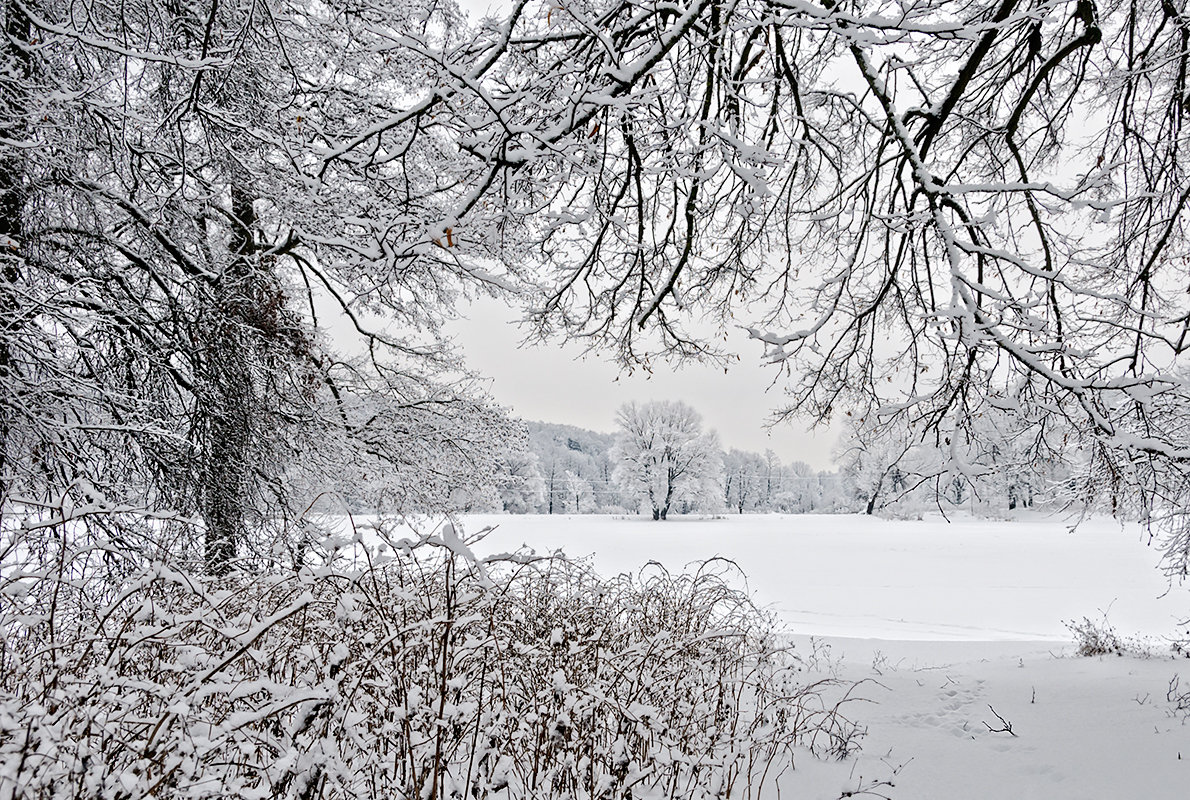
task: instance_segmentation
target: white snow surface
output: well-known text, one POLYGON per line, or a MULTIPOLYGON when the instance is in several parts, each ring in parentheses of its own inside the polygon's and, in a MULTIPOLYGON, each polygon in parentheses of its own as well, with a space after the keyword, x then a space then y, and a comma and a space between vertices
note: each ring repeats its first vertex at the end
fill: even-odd
POLYGON ((471 547, 479 557, 527 545, 542 553, 562 549, 572 556, 589 555, 604 574, 636 570, 651 559, 674 569, 715 555, 732 559, 743 569, 754 599, 775 609, 789 622, 811 679, 829 677, 861 682, 845 712, 864 729, 859 756, 826 762, 806 755, 758 800, 860 797, 899 800, 1030 800, 1180 800, 1190 795, 1190 710, 1178 710, 1170 682, 1178 675, 1181 693, 1190 691, 1190 660, 1169 657, 1167 636, 1190 614, 1190 589, 1169 586, 1157 568, 1159 554, 1139 528, 1094 518, 1071 529, 1072 521, 1031 515, 1006 522, 963 518, 892 521, 853 516, 757 516, 673 519, 662 524, 635 517, 469 516, 460 522, 465 536, 491 524, 497 528, 471 547), (1075 656, 1063 619, 1103 619, 1103 613, 1121 635, 1147 637, 1148 654, 1086 658, 1075 656))
POLYGON ((639 516, 472 515, 461 523, 467 535, 490 525, 495 529, 473 547, 479 557, 527 546, 542 554, 561 549, 571 556, 591 556, 598 570, 606 575, 635 571, 652 559, 675 571, 693 562, 718 556, 733 560, 747 577, 748 588, 757 603, 776 609, 796 633, 905 641, 1071 641, 1063 620, 1102 619, 1104 612, 1119 633, 1155 636, 1170 635, 1176 623, 1190 616, 1190 587, 1170 585, 1158 568, 1160 554, 1139 526, 1096 517, 1076 525, 1076 519, 1031 515, 1008 521, 994 521, 962 515, 901 522, 858 515, 727 515, 720 517, 675 517, 660 523, 639 516))
POLYGON ((1182 692, 1190 675, 1190 661, 1159 656, 1076 657, 1066 648, 1052 648, 1033 643, 885 642, 826 638, 831 658, 839 659, 833 674, 845 680, 865 680, 847 713, 867 730, 858 756, 841 763, 802 758, 782 788, 782 797, 839 798, 844 790, 869 789, 856 797, 885 797, 894 800, 1178 800, 1190 796, 1190 721, 1167 697, 1171 678, 1181 675, 1182 692), (1006 720, 1014 733, 1003 731, 1006 720))

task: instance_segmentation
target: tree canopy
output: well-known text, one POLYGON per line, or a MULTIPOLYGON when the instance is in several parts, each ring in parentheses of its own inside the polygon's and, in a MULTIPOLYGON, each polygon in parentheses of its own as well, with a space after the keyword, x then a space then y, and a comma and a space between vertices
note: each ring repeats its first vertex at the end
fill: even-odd
POLYGON ((943 450, 979 436, 972 422, 991 409, 1016 414, 1044 447, 1057 427, 1085 463, 1087 482, 1126 485, 1135 511, 1174 524, 1173 569, 1184 572, 1189 541, 1181 514, 1187 490, 1187 386, 1182 363, 1190 317, 1185 277, 1187 201, 1186 116, 1190 11, 1171 0, 1113 3, 1067 0, 962 2, 805 2, 696 0, 681 4, 642 2, 515 3, 507 20, 490 22, 468 49, 478 72, 453 84, 452 111, 467 122, 472 186, 500 202, 465 201, 450 218, 457 228, 496 244, 506 264, 532 262, 539 329, 588 339, 632 365, 657 356, 714 354, 714 343, 689 323, 711 314, 725 324, 744 322, 786 372, 790 413, 821 420, 849 406, 889 421, 900 418, 943 450))

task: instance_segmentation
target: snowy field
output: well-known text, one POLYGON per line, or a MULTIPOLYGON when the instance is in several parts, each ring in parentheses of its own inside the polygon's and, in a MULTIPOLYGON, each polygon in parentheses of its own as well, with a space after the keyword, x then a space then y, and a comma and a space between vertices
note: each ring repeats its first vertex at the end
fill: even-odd
POLYGON ((862 681, 849 714, 866 728, 860 757, 839 764, 804 759, 783 780, 782 798, 888 797, 906 800, 1007 798, 1180 800, 1190 795, 1190 709, 1178 710, 1176 694, 1190 691, 1190 661, 1168 657, 1165 637, 1190 613, 1190 589, 1169 586, 1156 568, 1158 552, 1145 546, 1141 531, 1104 519, 1088 520, 1073 530, 1061 519, 1031 517, 1004 523, 973 519, 890 521, 851 516, 754 516, 673 520, 659 525, 643 518, 510 516, 471 516, 463 520, 467 533, 496 526, 474 549, 480 556, 529 546, 541 553, 561 549, 573 556, 589 555, 604 574, 635 570, 651 559, 677 569, 690 562, 721 555, 737 562, 756 600, 775 609, 790 623, 813 674, 862 681), (1076 658, 1063 620, 1103 616, 1122 634, 1148 637, 1151 656, 1076 658))
POLYGON ((1190 589, 1171 587, 1156 567, 1160 556, 1136 527, 1125 528, 1110 519, 1090 519, 1073 530, 1060 519, 1033 517, 1007 523, 967 518, 891 521, 855 515, 731 515, 719 518, 675 518, 662 524, 640 517, 556 516, 470 516, 463 523, 468 534, 490 525, 496 529, 474 548, 479 555, 511 550, 524 545, 542 553, 560 549, 572 556, 590 555, 604 575, 636 570, 653 559, 676 571, 691 562, 721 556, 737 562, 757 603, 775 608, 797 633, 906 641, 1070 641, 1062 620, 1107 617, 1119 631, 1157 636, 1171 633, 1176 623, 1190 614, 1190 589))

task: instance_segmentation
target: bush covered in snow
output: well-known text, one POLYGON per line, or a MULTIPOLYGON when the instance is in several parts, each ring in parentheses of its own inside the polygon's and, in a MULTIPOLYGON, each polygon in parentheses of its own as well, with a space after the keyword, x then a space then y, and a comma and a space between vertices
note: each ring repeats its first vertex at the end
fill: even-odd
POLYGON ((789 768, 795 746, 837 756, 853 746, 857 731, 825 697, 826 684, 799 681, 799 662, 769 618, 729 584, 726 562, 708 562, 693 574, 671 575, 658 566, 638 576, 601 579, 583 561, 515 554, 478 562, 451 527, 400 541, 383 528, 347 541, 328 538, 297 569, 266 566, 218 577, 204 576, 163 558, 132 559, 127 548, 60 527, 7 530, 0 554, 0 796, 19 798, 356 798, 628 798, 647 791, 688 798, 737 796, 789 768))

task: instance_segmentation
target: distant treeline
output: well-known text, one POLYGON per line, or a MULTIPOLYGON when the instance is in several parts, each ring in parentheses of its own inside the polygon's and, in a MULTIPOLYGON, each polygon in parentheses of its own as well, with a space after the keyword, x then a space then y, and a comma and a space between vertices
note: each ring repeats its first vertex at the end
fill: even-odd
MULTIPOLYGON (((602 433, 570 425, 524 421, 527 434, 525 451, 506 455, 507 472, 498 489, 498 508, 510 513, 572 514, 593 513, 637 513, 640 503, 639 492, 617 480, 616 433, 602 433)), ((826 513, 857 510, 853 493, 845 491, 838 472, 817 470, 800 460, 784 460, 773 450, 757 453, 732 449, 718 453, 721 470, 700 483, 700 491, 683 493, 675 505, 675 513, 704 513, 730 511, 734 513, 826 513)))
MULTIPOLYGON (((937 443, 915 437, 913 431, 873 427, 868 418, 852 417, 835 451, 837 470, 819 470, 802 461, 785 458, 770 448, 762 453, 722 448, 714 431, 702 433, 697 412, 678 404, 693 426, 686 446, 704 450, 697 469, 674 481, 669 513, 862 513, 913 517, 929 511, 961 509, 992 517, 1035 506, 1059 507, 1076 500, 1112 514, 1121 513, 1116 495, 1109 488, 1090 500, 1076 458, 1071 463, 1031 460, 1020 452, 1020 440, 1009 435, 985 436, 983 449, 966 452, 966 469, 957 472, 937 443)), ((464 503, 471 510, 525 514, 648 513, 660 506, 667 482, 664 473, 643 480, 639 468, 641 449, 663 447, 644 430, 645 441, 625 428, 627 410, 646 412, 646 407, 624 406, 618 433, 603 433, 568 425, 523 420, 523 447, 504 453, 500 473, 490 488, 464 503)), ((654 459, 662 473, 670 462, 667 456, 654 459)), ((665 425, 654 418, 645 428, 665 425)), ((978 421, 988 427, 992 421, 985 417, 978 421)))

